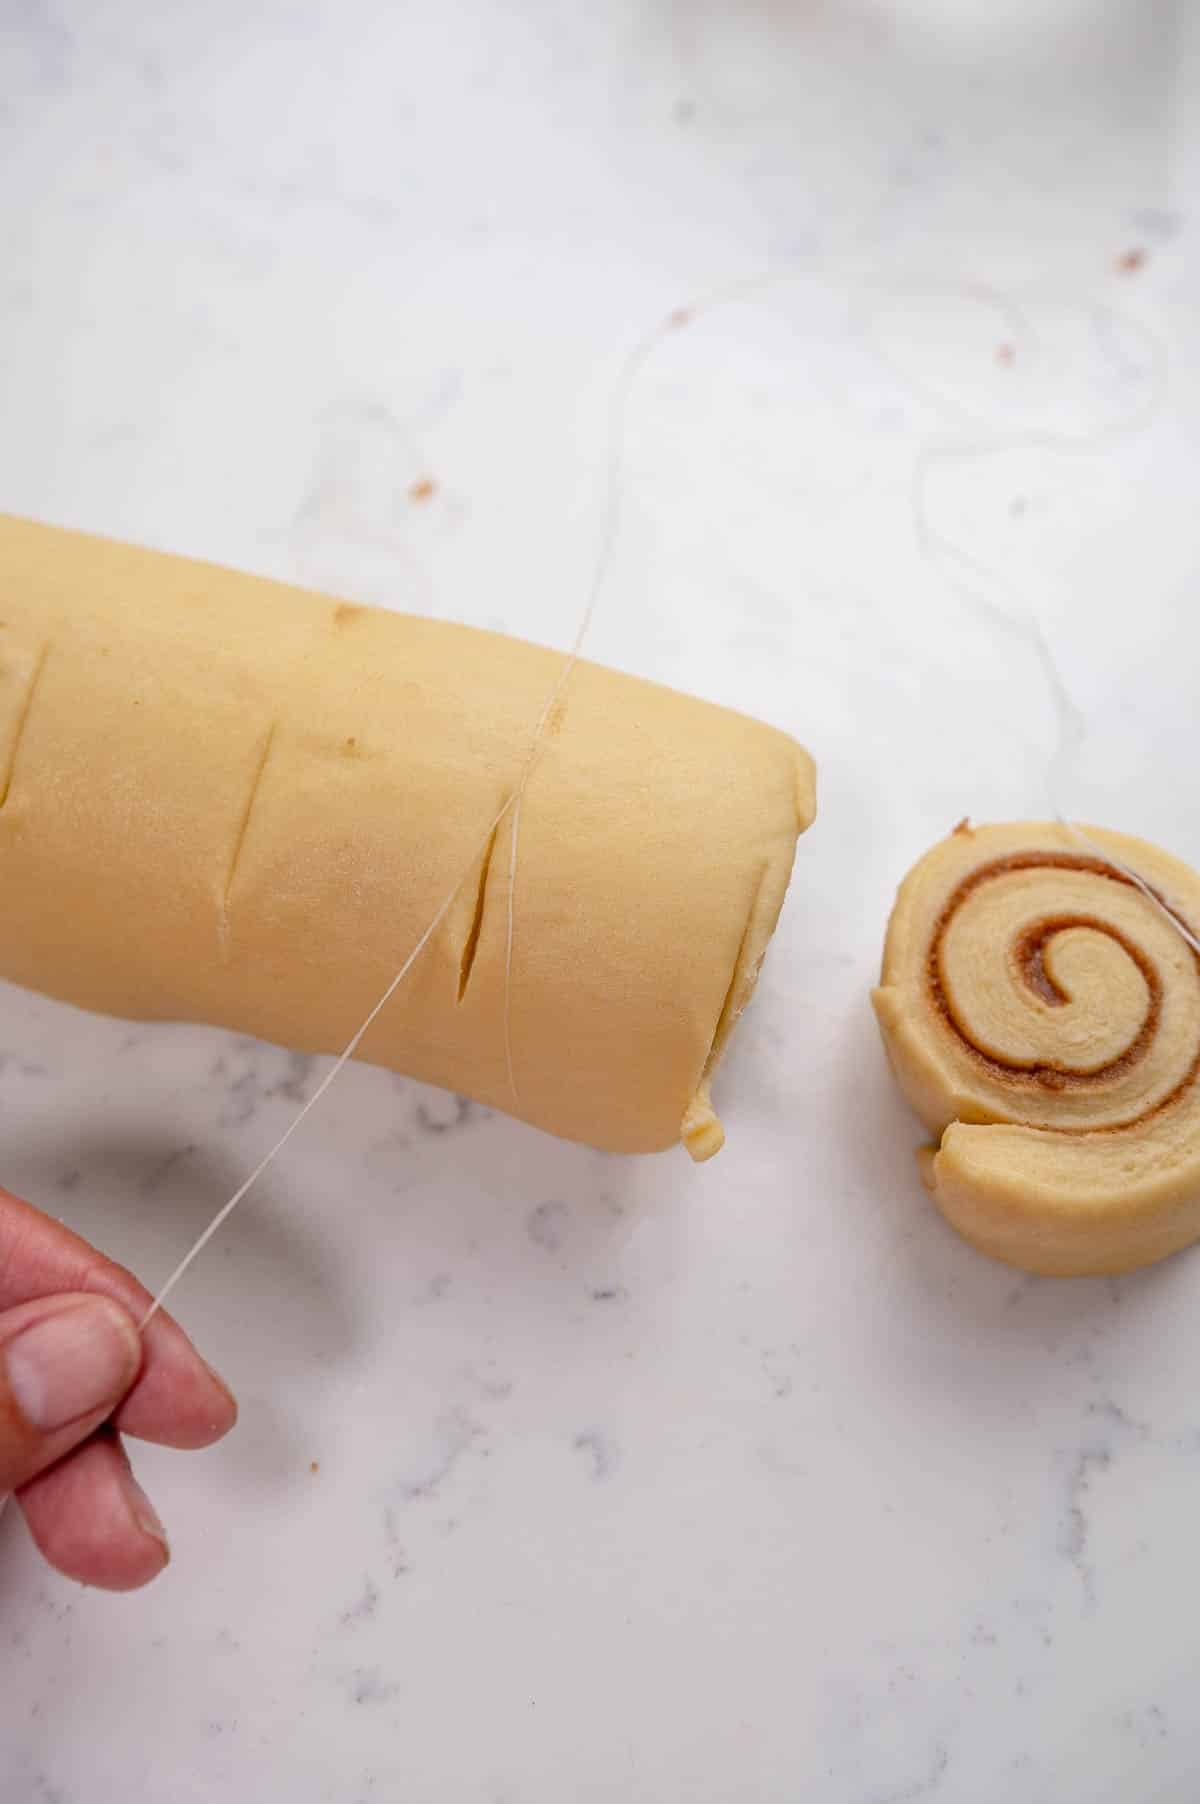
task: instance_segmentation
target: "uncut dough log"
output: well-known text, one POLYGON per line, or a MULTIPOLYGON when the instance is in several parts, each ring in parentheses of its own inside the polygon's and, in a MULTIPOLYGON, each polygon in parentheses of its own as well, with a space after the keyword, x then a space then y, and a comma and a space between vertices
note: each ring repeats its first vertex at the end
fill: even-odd
MULTIPOLYGON (((306 1052, 339 1051, 380 996, 473 854, 521 774, 535 725, 562 668, 562 655, 482 631, 357 606, 226 571, 0 515, 0 975, 91 1010, 136 1019, 184 1019, 224 1025, 306 1052)), ((797 837, 815 813, 810 758, 783 733, 659 687, 581 663, 556 709, 523 803, 515 901, 510 1025, 517 1098, 508 1084, 503 1031, 509 854, 508 819, 466 880, 442 926, 362 1045, 358 1056, 507 1110, 554 1134, 623 1153, 662 1149, 683 1138, 696 1158, 708 1156, 723 1140, 706 1088, 731 1026, 749 998, 789 880, 797 837)))
POLYGON ((1140 840, 1089 826, 1084 832, 1102 856, 1056 825, 1017 823, 961 828, 923 857, 904 880, 891 917, 875 1008, 893 1068, 908 1100, 941 1144, 921 1154, 923 1175, 942 1214, 975 1246, 1007 1263, 1038 1273, 1064 1275, 1116 1273, 1157 1260, 1200 1238, 1200 958, 1160 911, 1107 857, 1138 875, 1194 934, 1200 925, 1200 876, 1178 860, 1140 840))

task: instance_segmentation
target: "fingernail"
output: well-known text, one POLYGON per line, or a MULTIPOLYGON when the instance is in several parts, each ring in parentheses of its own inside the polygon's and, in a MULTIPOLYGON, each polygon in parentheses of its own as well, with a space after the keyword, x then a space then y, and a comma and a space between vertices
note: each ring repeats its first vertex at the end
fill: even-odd
POLYGON ((131 1319, 113 1302, 101 1298, 88 1298, 62 1308, 26 1329, 4 1350, 10 1393, 29 1424, 44 1433, 54 1432, 83 1417, 116 1403, 135 1376, 140 1358, 140 1344, 131 1319))
POLYGON ((126 1480, 128 1499, 132 1516, 138 1528, 158 1542, 162 1547, 166 1560, 170 1559, 170 1550, 165 1529, 149 1498, 131 1474, 126 1480))

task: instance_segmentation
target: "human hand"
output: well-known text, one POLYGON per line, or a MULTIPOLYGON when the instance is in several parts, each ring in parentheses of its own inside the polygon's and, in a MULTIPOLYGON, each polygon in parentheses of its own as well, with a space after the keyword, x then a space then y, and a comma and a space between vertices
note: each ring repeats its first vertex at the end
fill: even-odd
POLYGON ((124 1591, 156 1578, 170 1558, 164 1531, 149 1501, 132 1476, 121 1434, 181 1449, 203 1448, 221 1438, 236 1421, 236 1403, 222 1381, 207 1367, 177 1324, 161 1312, 139 1333, 151 1296, 127 1271, 102 1256, 83 1239, 6 1192, 0 1191, 0 1496, 13 1491, 40 1552, 58 1570, 91 1586, 124 1591))

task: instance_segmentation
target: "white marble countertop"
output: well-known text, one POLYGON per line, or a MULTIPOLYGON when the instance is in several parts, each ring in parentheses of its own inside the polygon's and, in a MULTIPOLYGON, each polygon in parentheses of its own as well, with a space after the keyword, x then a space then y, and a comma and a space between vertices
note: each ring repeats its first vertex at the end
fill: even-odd
MULTIPOLYGON (((36 0, 0 7, 0 507, 566 645, 596 554, 606 411, 621 360, 648 326, 701 290, 772 270, 787 278, 696 316, 645 367, 630 413, 627 503, 592 655, 745 708, 796 732, 820 760, 821 806, 758 997, 721 1085, 730 1146, 714 1165, 605 1159, 367 1068, 352 1070, 178 1293, 178 1313, 241 1393, 239 1430, 206 1456, 139 1456, 174 1541, 166 1577, 126 1599, 78 1591, 40 1568, 12 1511, 0 1528, 0 1801, 11 1804, 287 1798, 290 1804, 918 1804, 1194 1804, 1200 1760, 1192 1542, 1200 1501, 1200 1262, 1194 1254, 1119 1282, 1031 1282, 973 1255, 931 1212, 910 1158, 920 1133, 890 1089, 867 1001, 894 883, 955 819, 1041 815, 1053 717, 1029 646, 988 624, 919 552, 910 506, 917 455, 931 444, 983 448, 931 472, 930 515, 981 564, 990 600, 1036 608, 1091 729, 1068 786, 1072 810, 1200 859, 1195 797, 1197 356, 1200 20, 1186 5, 1115 0, 613 0, 588 8, 537 0, 211 0, 207 6, 36 0), (1142 431, 1104 438, 1140 408, 1142 431)), ((314 1063, 205 1029, 133 1030, 9 990, 0 995, 2 1178, 156 1282, 317 1080, 314 1063)))

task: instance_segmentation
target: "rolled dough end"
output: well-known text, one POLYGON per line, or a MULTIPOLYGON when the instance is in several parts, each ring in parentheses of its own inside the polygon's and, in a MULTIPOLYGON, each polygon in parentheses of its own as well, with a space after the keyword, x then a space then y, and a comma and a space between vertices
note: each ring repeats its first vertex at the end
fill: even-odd
POLYGON ((725 1133, 706 1088, 697 1093, 685 1111, 681 1125, 681 1140, 695 1163, 704 1163, 721 1151, 725 1143, 725 1133))

